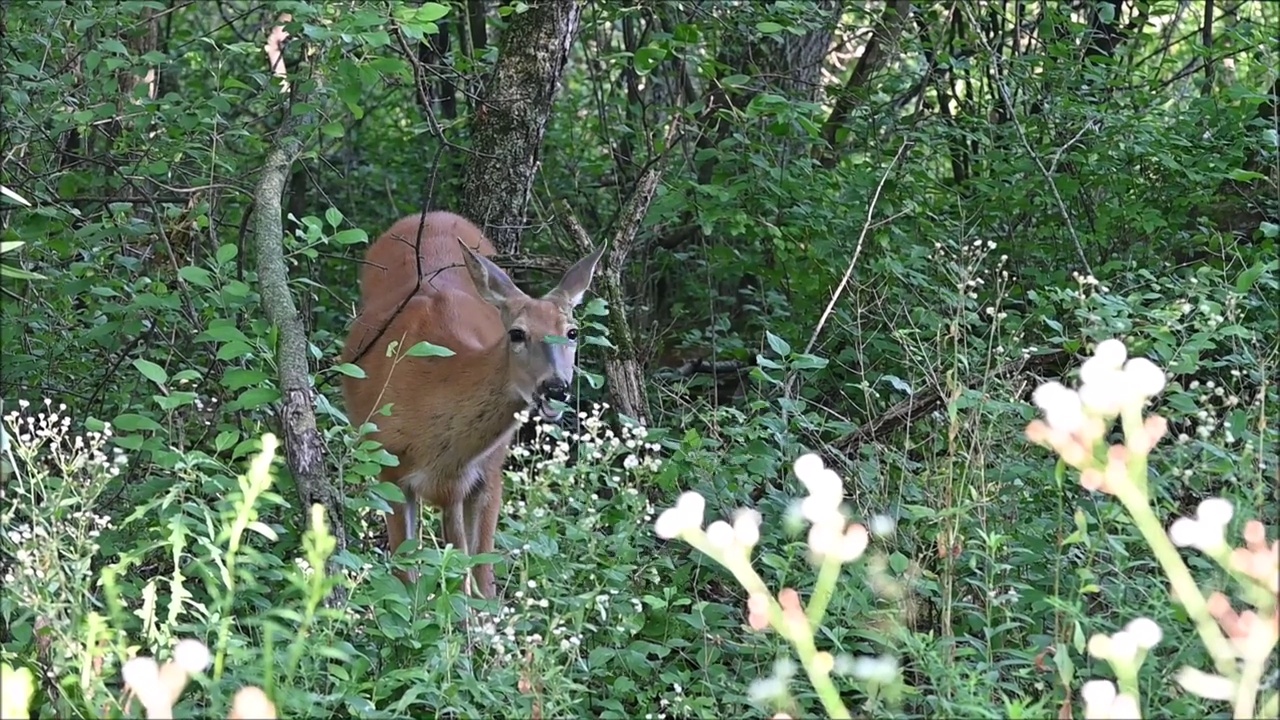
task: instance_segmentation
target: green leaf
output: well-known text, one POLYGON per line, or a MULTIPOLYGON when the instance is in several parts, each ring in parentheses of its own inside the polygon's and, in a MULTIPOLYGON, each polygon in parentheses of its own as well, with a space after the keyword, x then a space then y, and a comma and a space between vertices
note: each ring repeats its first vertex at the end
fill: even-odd
POLYGON ((890 568, 899 575, 905 572, 909 564, 908 560, 901 552, 893 552, 888 559, 890 568))
POLYGON ((378 482, 370 488, 372 492, 390 502, 404 503, 406 499, 404 492, 399 486, 389 482, 378 482))
POLYGON ((337 229, 343 220, 343 214, 338 209, 330 207, 325 212, 325 220, 332 228, 337 229))
POLYGON ((1259 261, 1249 268, 1239 274, 1236 280, 1235 285, 1236 290, 1241 293, 1247 293, 1261 276, 1265 272, 1277 266, 1277 261, 1273 261, 1266 263, 1259 261))
POLYGON ((746 84, 750 80, 749 76, 742 74, 734 74, 721 79, 720 82, 723 85, 733 87, 738 87, 746 84))
POLYGON ((276 541, 278 538, 277 534, 268 526, 260 521, 252 521, 245 527, 248 529, 272 541, 276 541))
POLYGON ((25 245, 25 241, 18 241, 11 240, 7 241, 0 241, 0 254, 7 253, 16 250, 25 245))
POLYGON ((1227 175, 1230 179, 1240 182, 1247 182, 1255 180, 1264 179, 1266 176, 1258 172, 1245 170, 1240 168, 1237 168, 1230 171, 1227 175))
POLYGON ((236 391, 259 383, 268 378, 268 374, 264 370, 255 369, 233 368, 226 371, 223 376, 220 384, 228 390, 236 391))
POLYGON ((135 368, 144 376, 158 386, 163 387, 168 380, 167 372, 160 365, 145 359, 135 359, 132 363, 135 368))
POLYGON ((756 29, 763 34, 773 34, 781 31, 785 28, 781 24, 770 21, 764 21, 756 24, 756 29))
POLYGON ((422 341, 409 348, 406 352, 406 356, 411 357, 449 357, 455 355, 454 351, 444 347, 436 345, 426 341, 422 341))
POLYGON ((116 428, 128 432, 132 432, 141 430, 152 431, 162 431, 163 427, 150 418, 133 413, 125 413, 118 416, 112 421, 112 425, 116 428))
POLYGON ((332 240, 338 244, 345 245, 367 242, 368 237, 366 232, 362 229, 358 228, 349 228, 338 232, 332 236, 332 240))
POLYGON ((178 275, 184 280, 192 284, 207 288, 211 288, 213 284, 213 277, 212 273, 203 268, 195 266, 185 266, 179 269, 178 275))
POLYGON ((239 441, 240 437, 239 432, 235 430, 224 430, 217 435, 214 441, 215 449, 219 452, 224 452, 232 447, 239 441))
POLYGON ((276 401, 280 399, 281 395, 279 391, 273 388, 265 388, 260 387, 248 389, 237 398, 238 403, 242 409, 251 409, 263 406, 276 401))
POLYGON ((220 360, 225 361, 237 360, 251 354, 254 350, 248 343, 241 341, 231 341, 221 346, 217 352, 215 357, 220 360))
POLYGON ((766 340, 775 353, 782 357, 786 357, 791 354, 791 349, 788 343, 784 340, 771 332, 766 331, 766 340))
POLYGON ((352 378, 363 379, 367 377, 365 371, 360 367, 352 363, 343 363, 336 366, 334 369, 339 372, 352 378))
POLYGON ((220 246, 216 253, 216 260, 219 265, 225 264, 235 259, 238 255, 238 247, 234 244, 227 243, 220 246))
POLYGON ((829 363, 828 359, 808 354, 800 353, 793 356, 790 364, 793 369, 802 370, 818 369, 825 368, 829 363))
POLYGON ((0 195, 11 200, 27 207, 31 207, 32 205, 27 199, 15 191, 6 186, 0 185, 0 195))
POLYGON ((102 41, 101 47, 108 52, 127 56, 129 53, 125 45, 120 40, 109 38, 102 41))
POLYGON ((647 74, 651 71, 667 57, 667 49, 653 46, 647 46, 638 49, 635 53, 634 58, 634 66, 637 73, 642 76, 647 74))
POLYGON ((1280 224, 1267 221, 1260 222, 1259 228, 1265 238, 1274 239, 1280 236, 1280 224))
POLYGON ((19 268, 4 264, 0 264, 0 276, 26 280, 41 280, 46 279, 44 276, 19 268))
POLYGON ((196 341, 211 341, 220 342, 237 341, 248 343, 249 339, 246 335, 228 321, 222 321, 228 324, 223 324, 213 325, 196 337, 196 341))
POLYGON ((414 19, 420 22, 432 22, 441 19, 448 15, 449 11, 449 7, 443 4, 432 2, 427 2, 417 8, 414 19))

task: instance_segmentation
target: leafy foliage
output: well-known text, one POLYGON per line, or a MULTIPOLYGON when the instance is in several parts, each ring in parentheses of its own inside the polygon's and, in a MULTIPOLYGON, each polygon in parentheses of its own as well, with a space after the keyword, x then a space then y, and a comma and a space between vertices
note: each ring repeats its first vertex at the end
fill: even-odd
MULTIPOLYGON (((501 600, 484 604, 461 593, 467 558, 429 537, 420 551, 387 557, 378 514, 403 495, 376 476, 397 458, 359 435, 341 406, 340 378, 362 372, 336 359, 357 300, 357 259, 371 237, 418 208, 457 206, 474 126, 503 36, 529 10, 525 3, 187 3, 129 0, 116 3, 10 3, 6 12, 0 217, 0 398, 3 402, 0 652, 6 683, 31 681, 33 717, 120 716, 121 667, 137 654, 164 659, 182 637, 205 642, 214 658, 178 701, 178 714, 225 714, 238 688, 262 686, 283 716, 736 716, 768 710, 808 716, 832 708, 799 677, 787 638, 749 631, 748 595, 722 565, 654 535, 653 522, 688 489, 721 518, 744 505, 762 513, 752 564, 767 588, 811 588, 820 579, 789 498, 799 494, 792 462, 815 451, 842 477, 846 507, 855 518, 892 517, 896 529, 866 562, 843 569, 815 647, 835 658, 895 657, 896 681, 872 688, 838 672, 832 686, 845 706, 869 714, 1040 718, 1079 700, 1083 681, 1111 672, 1087 651, 1088 638, 1148 616, 1165 631, 1136 680, 1150 714, 1226 716, 1228 705, 1189 694, 1164 695, 1179 666, 1213 667, 1184 608, 1173 603, 1142 529, 1114 501, 1078 492, 1024 436, 1032 390, 1112 336, 1167 370, 1169 386, 1153 403, 1170 432, 1148 467, 1153 511, 1162 520, 1192 515, 1207 496, 1231 499, 1238 527, 1276 508, 1280 220, 1274 31, 1280 5, 1250 0, 1225 9, 1181 3, 922 3, 898 26, 880 4, 824 1, 587 3, 542 149, 522 255, 573 255, 550 228, 555 202, 567 199, 593 233, 612 230, 642 168, 666 152, 669 166, 623 275, 630 307, 586 306, 577 429, 537 428, 512 457, 496 556, 501 600), (254 179, 286 114, 314 117, 287 187, 286 262, 306 326, 328 473, 345 494, 350 548, 335 551, 297 496, 285 462, 247 472, 279 425, 278 331, 265 320, 251 242, 254 179), (610 412, 600 365, 611 349, 604 314, 626 313, 645 372, 653 427, 639 428, 610 412), (284 59, 293 102, 261 51, 278 22, 290 33, 284 59), (390 572, 412 563, 423 574, 407 591, 390 572), (661 141, 674 119, 685 129, 672 148, 661 141)), ((1190 553, 1190 571, 1220 585, 1222 568, 1190 553)), ((448 352, 422 344, 402 350, 409 359, 448 352)))

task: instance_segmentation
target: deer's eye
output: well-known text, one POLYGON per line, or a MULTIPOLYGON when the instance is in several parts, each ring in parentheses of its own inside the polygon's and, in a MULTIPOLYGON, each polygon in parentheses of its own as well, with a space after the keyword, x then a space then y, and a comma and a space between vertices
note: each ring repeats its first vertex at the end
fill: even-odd
POLYGON ((577 341, 579 334, 578 328, 570 328, 566 333, 566 337, 571 341, 577 341))
POLYGON ((514 343, 522 343, 526 341, 527 337, 525 330, 518 328, 511 328, 508 332, 510 341, 514 343))

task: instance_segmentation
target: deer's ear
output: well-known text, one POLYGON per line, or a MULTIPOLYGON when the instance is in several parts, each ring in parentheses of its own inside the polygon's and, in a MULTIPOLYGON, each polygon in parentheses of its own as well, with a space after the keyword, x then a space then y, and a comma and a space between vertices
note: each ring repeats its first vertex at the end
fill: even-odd
POLYGON ((567 308, 573 308, 581 303, 586 292, 590 286, 596 269, 607 244, 602 243, 596 250, 573 265, 565 274, 557 286, 545 296, 545 299, 555 302, 567 308))
POLYGON ((462 246, 464 264, 481 298, 487 302, 500 308, 515 299, 525 297, 525 293, 519 289, 505 272, 489 259, 475 252, 460 239, 458 243, 462 246))

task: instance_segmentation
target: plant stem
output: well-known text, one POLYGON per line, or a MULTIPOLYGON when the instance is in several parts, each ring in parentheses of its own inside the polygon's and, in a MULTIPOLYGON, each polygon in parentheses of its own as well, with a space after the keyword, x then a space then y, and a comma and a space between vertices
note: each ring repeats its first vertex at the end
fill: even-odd
POLYGON ((1237 685, 1233 716, 1237 720, 1268 716, 1255 714, 1255 704, 1257 699, 1259 686, 1266 664, 1266 660, 1272 655, 1268 652, 1260 657, 1254 657, 1244 662, 1240 679, 1237 685))
POLYGON ((825 556, 821 564, 815 586, 806 615, 811 626, 816 629, 821 623, 834 592, 834 588, 840 574, 842 564, 838 556, 834 552, 825 556))
MULTIPOLYGON (((820 669, 817 665, 817 652, 812 633, 815 626, 806 622, 805 627, 793 633, 780 605, 744 554, 726 554, 711 546, 701 529, 683 534, 685 541, 727 568, 750 595, 758 595, 766 598, 769 623, 781 635, 793 645, 804 669, 828 716, 840 720, 849 720, 851 715, 844 705, 827 669, 820 669)), ((838 576, 839 565, 837 561, 835 575, 838 576)), ((831 593, 828 589, 828 600, 831 593)))
MULTIPOLYGON (((1123 504, 1169 578, 1175 599, 1182 604, 1193 621, 1197 631, 1212 657, 1219 673, 1234 680, 1238 678, 1233 651, 1227 639, 1209 612, 1206 601, 1198 586, 1150 505, 1145 489, 1147 469, 1146 452, 1130 454, 1127 463, 1127 476, 1130 481, 1114 488, 1115 496, 1123 504)), ((1126 410, 1124 416, 1126 439, 1132 437, 1130 411, 1126 410)), ((1143 431, 1139 421, 1136 425, 1137 432, 1143 431)))

